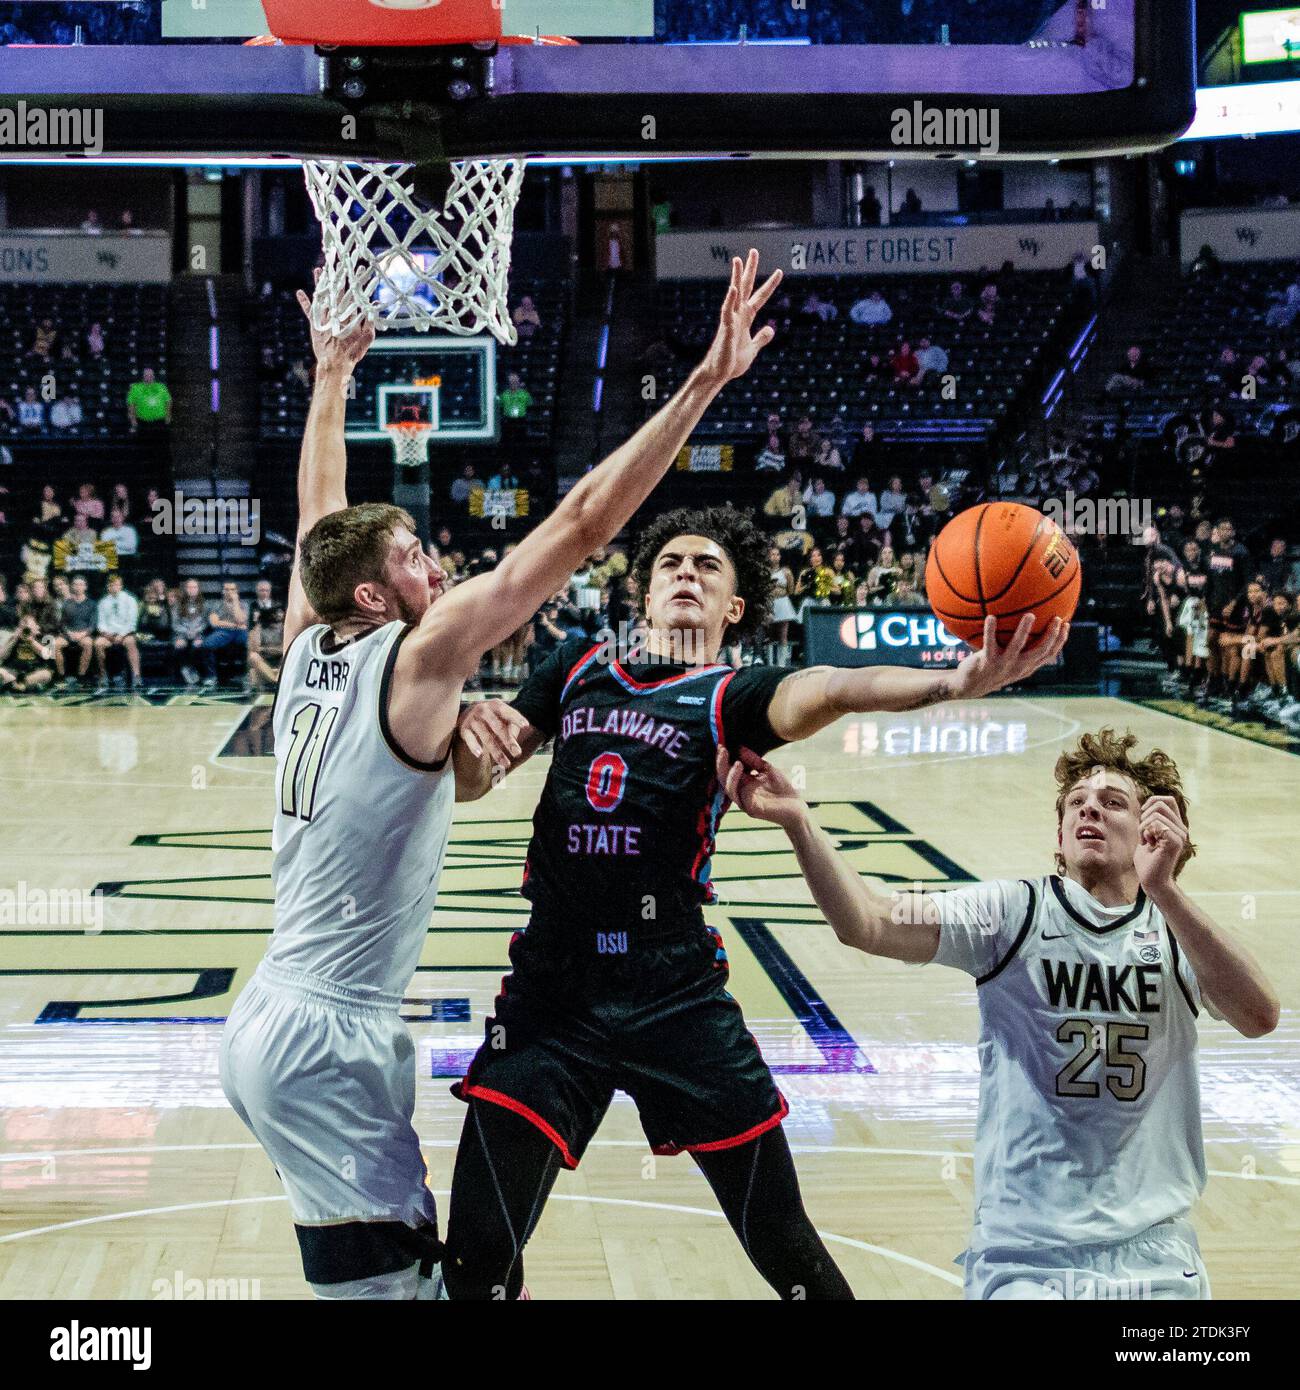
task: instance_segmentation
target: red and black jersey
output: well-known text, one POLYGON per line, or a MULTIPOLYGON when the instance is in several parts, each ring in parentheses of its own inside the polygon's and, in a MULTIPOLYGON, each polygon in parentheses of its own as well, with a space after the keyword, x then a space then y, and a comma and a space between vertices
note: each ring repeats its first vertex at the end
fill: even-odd
POLYGON ((715 837, 726 803, 716 779, 715 760, 719 742, 734 755, 742 745, 762 755, 780 743, 766 716, 772 693, 788 672, 763 666, 737 671, 723 664, 690 667, 659 662, 620 662, 606 645, 579 639, 563 643, 526 682, 513 704, 536 729, 555 739, 552 763, 535 816, 522 891, 534 904, 534 918, 558 927, 568 923, 630 933, 642 939, 668 935, 701 918, 701 906, 716 899, 709 874, 715 837))

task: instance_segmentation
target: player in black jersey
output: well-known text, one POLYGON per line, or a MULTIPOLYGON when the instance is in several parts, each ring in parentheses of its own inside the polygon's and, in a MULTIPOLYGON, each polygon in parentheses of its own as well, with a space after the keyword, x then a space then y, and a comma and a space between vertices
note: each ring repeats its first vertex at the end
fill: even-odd
POLYGON ((494 767, 516 766, 553 737, 555 752, 535 818, 522 891, 533 903, 529 924, 510 943, 511 964, 479 1051, 455 1093, 469 1105, 453 1178, 445 1275, 451 1298, 513 1298, 521 1280, 521 1254, 561 1166, 576 1167, 618 1088, 631 1095, 656 1153, 691 1152, 756 1267, 782 1298, 852 1297, 805 1212, 781 1121, 788 1109, 727 985, 726 951, 702 911, 714 898, 709 869, 718 823, 728 804, 716 776, 717 747, 760 753, 810 735, 848 712, 909 710, 952 698, 977 698, 1026 676, 1060 652, 1069 630, 1058 622, 1035 648, 1025 649, 1033 618, 1027 614, 1008 648, 999 649, 990 617, 983 650, 945 673, 888 668, 732 669, 718 661, 724 638, 763 628, 769 605, 768 540, 750 520, 731 508, 668 512, 648 527, 633 568, 649 625, 644 651, 621 653, 581 639, 566 642, 539 667, 509 707, 498 700, 474 704, 463 714, 456 753, 459 800, 475 799, 490 789, 494 767))

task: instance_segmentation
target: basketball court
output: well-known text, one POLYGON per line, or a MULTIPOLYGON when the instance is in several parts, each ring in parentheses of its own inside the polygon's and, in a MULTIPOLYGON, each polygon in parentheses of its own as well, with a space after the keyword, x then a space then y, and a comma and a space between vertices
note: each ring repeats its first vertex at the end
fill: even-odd
MULTIPOLYGON (((115 697, 89 703, 6 705, 0 711, 4 797, 2 880, 102 892, 102 926, 5 923, 0 998, 3 1217, 0 1221, 0 1298, 149 1298, 181 1278, 275 1299, 307 1296, 287 1208, 274 1169, 225 1102, 216 1076, 221 1023, 261 956, 271 924, 269 709, 184 697, 164 708, 115 697)), ((814 909, 782 833, 731 810, 724 818, 714 870, 723 903, 709 914, 729 948, 734 990, 792 1108, 787 1125, 810 1211, 859 1298, 959 1299, 958 1255, 969 1228, 977 1080, 975 987, 962 972, 866 959, 843 949, 814 909)), ((820 819, 860 871, 884 882, 934 885, 1050 873, 1054 834, 1053 761, 1081 731, 1112 723, 1168 750, 1184 774, 1198 853, 1184 876, 1190 893, 1255 951, 1284 1000, 1300 986, 1291 936, 1300 897, 1292 870, 1300 758, 1113 698, 1009 697, 915 714, 849 718, 775 758, 784 769, 801 768, 820 819)), ((578 1172, 563 1174, 526 1257, 528 1286, 540 1299, 768 1298, 689 1157, 652 1158, 630 1102, 620 1096, 578 1172)), ((509 934, 527 921, 516 887, 548 756, 541 754, 481 802, 458 808, 435 915, 405 1013, 417 1042, 417 1126, 443 1210, 464 1109, 447 1091, 473 1052, 504 968, 509 934)), ((1292 1297, 1300 1219, 1300 1035, 1289 1017, 1271 1037, 1248 1042, 1202 1012, 1199 1029, 1209 1185, 1194 1217, 1217 1298, 1292 1297)))

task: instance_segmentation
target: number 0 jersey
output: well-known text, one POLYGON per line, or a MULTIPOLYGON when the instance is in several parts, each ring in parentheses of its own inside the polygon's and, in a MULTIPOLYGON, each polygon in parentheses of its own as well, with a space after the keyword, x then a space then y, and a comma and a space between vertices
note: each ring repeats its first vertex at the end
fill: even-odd
POLYGON ((1123 1242, 1189 1210, 1205 1185, 1196 1025, 1200 996, 1195 976, 1163 918, 1141 892, 1131 905, 1106 909, 1075 881, 1054 877, 1032 881, 994 881, 933 895, 941 914, 940 946, 933 960, 975 975, 980 1004, 980 1092, 975 1146, 975 1217, 971 1251, 1123 1242))
POLYGON ((738 671, 721 664, 693 667, 655 662, 621 662, 602 644, 570 639, 545 660, 513 702, 535 727, 555 739, 552 763, 535 816, 522 891, 534 904, 534 917, 553 926, 572 922, 630 934, 643 940, 680 931, 685 924, 701 918, 701 905, 715 900, 710 871, 714 840, 725 802, 716 780, 716 750, 721 741, 734 753, 742 745, 762 754, 779 744, 765 713, 773 691, 788 672, 763 666, 738 671))
POLYGON ((410 628, 394 621, 341 644, 324 624, 309 627, 296 637, 285 656, 273 712, 276 808, 273 826, 275 927, 265 960, 278 966, 351 988, 403 995, 416 969, 432 910, 448 837, 454 799, 454 776, 448 767, 409 760, 390 733, 387 720, 388 691, 399 648, 410 628))

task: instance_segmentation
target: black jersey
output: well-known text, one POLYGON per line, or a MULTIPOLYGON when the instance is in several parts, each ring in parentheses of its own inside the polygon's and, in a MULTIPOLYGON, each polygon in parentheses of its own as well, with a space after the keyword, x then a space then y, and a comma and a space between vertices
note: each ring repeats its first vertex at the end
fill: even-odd
POLYGON ((726 803, 716 778, 716 749, 722 742, 733 755, 743 745, 762 755, 780 743, 767 718, 767 703, 786 671, 762 666, 736 672, 722 664, 694 667, 616 660, 607 646, 582 639, 565 641, 524 685, 514 703, 535 728, 554 738, 553 760, 535 816, 522 891, 534 904, 534 918, 556 927, 571 922, 646 939, 668 934, 701 919, 701 905, 716 900, 709 873, 715 836, 726 803))

